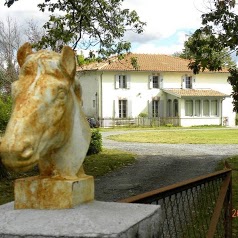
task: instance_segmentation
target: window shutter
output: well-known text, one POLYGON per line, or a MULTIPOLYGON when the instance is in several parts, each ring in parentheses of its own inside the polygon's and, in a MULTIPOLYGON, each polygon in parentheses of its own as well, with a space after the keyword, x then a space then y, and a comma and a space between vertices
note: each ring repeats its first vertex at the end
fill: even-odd
POLYGON ((130 89, 131 80, 130 75, 128 75, 126 76, 126 80, 127 86, 126 84, 128 90, 129 89, 130 89))
POLYGON ((148 80, 148 88, 151 89, 153 88, 153 76, 151 75, 149 75, 148 80))
POLYGON ((163 76, 161 74, 159 77, 159 88, 163 88, 163 76))
POLYGON ((148 117, 151 118, 152 116, 152 101, 151 104, 149 99, 147 102, 148 113, 148 117))
POLYGON ((186 75, 182 76, 181 81, 181 85, 182 89, 185 89, 186 76, 184 76, 186 75))
POLYGON ((117 118, 119 117, 119 99, 115 100, 114 101, 114 117, 117 118))
POLYGON ((132 100, 127 100, 127 110, 128 108, 127 113, 127 117, 130 117, 131 119, 132 115, 132 100))
POLYGON ((192 89, 195 89, 196 87, 196 78, 194 77, 192 77, 192 89))
POLYGON ((119 87, 119 75, 115 75, 115 89, 118 89, 119 87))

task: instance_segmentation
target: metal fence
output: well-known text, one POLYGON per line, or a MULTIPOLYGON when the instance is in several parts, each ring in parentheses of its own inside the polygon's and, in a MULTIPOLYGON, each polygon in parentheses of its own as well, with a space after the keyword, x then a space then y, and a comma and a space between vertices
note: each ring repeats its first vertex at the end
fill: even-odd
POLYGON ((101 128, 102 127, 119 127, 121 126, 134 127, 138 126, 143 127, 156 127, 168 125, 175 126, 179 126, 180 122, 180 119, 177 117, 157 117, 153 118, 143 117, 139 117, 135 118, 100 118, 99 120, 101 128))
POLYGON ((188 180, 156 190, 119 201, 119 202, 153 204, 161 205, 162 213, 160 229, 160 238, 209 238, 215 237, 218 238, 232 238, 232 221, 231 217, 232 209, 231 198, 232 200, 231 175, 231 169, 226 168, 226 169, 204 176, 188 180))
POLYGON ((153 118, 145 117, 137 117, 133 118, 99 118, 99 123, 101 127, 124 127, 122 126, 129 127, 150 127, 171 126, 188 126, 195 125, 199 126, 204 125, 219 125, 228 126, 229 124, 228 119, 226 118, 211 117, 206 119, 197 117, 191 118, 192 117, 187 118, 173 117, 151 117, 153 118))

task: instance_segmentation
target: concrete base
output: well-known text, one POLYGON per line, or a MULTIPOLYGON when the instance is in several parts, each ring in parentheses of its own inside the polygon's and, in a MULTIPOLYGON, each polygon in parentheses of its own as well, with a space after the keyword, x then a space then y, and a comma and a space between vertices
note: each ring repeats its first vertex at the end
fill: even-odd
POLYGON ((20 237, 29 238, 35 237, 44 238, 65 237, 84 238, 100 237, 121 238, 145 238, 160 237, 158 233, 159 228, 160 206, 152 205, 117 203, 111 203, 95 201, 87 204, 83 204, 72 209, 58 210, 38 210, 34 209, 14 210, 13 206, 13 202, 0 206, 0 237, 7 238, 16 238, 20 237))
POLYGON ((75 180, 57 179, 47 177, 43 177, 37 176, 18 179, 15 182, 14 192, 15 194, 15 209, 59 209, 72 208, 80 204, 94 200, 94 180, 92 176, 85 176, 75 180))

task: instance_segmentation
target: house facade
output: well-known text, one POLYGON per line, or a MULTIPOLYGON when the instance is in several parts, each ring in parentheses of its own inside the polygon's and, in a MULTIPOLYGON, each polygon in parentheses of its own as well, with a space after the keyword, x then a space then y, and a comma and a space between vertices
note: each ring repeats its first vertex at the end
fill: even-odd
POLYGON ((83 108, 87 116, 101 119, 110 118, 136 118, 143 115, 146 118, 172 118, 176 119, 176 124, 182 126, 207 125, 224 125, 235 126, 235 114, 233 111, 232 98, 230 97, 231 91, 231 86, 227 81, 228 71, 212 72, 202 72, 195 75, 188 68, 189 61, 180 58, 165 55, 139 54, 128 54, 123 60, 113 59, 107 62, 95 63, 77 69, 77 80, 81 83, 82 90, 83 108), (137 64, 136 68, 132 66, 131 62, 136 59, 137 64))

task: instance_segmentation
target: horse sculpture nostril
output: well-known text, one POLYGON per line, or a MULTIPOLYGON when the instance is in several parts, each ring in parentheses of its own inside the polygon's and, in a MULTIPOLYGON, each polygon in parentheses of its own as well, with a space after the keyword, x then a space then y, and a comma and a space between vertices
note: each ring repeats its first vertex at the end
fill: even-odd
POLYGON ((25 159, 30 158, 33 154, 33 148, 30 146, 29 146, 25 148, 21 154, 21 157, 25 159))

